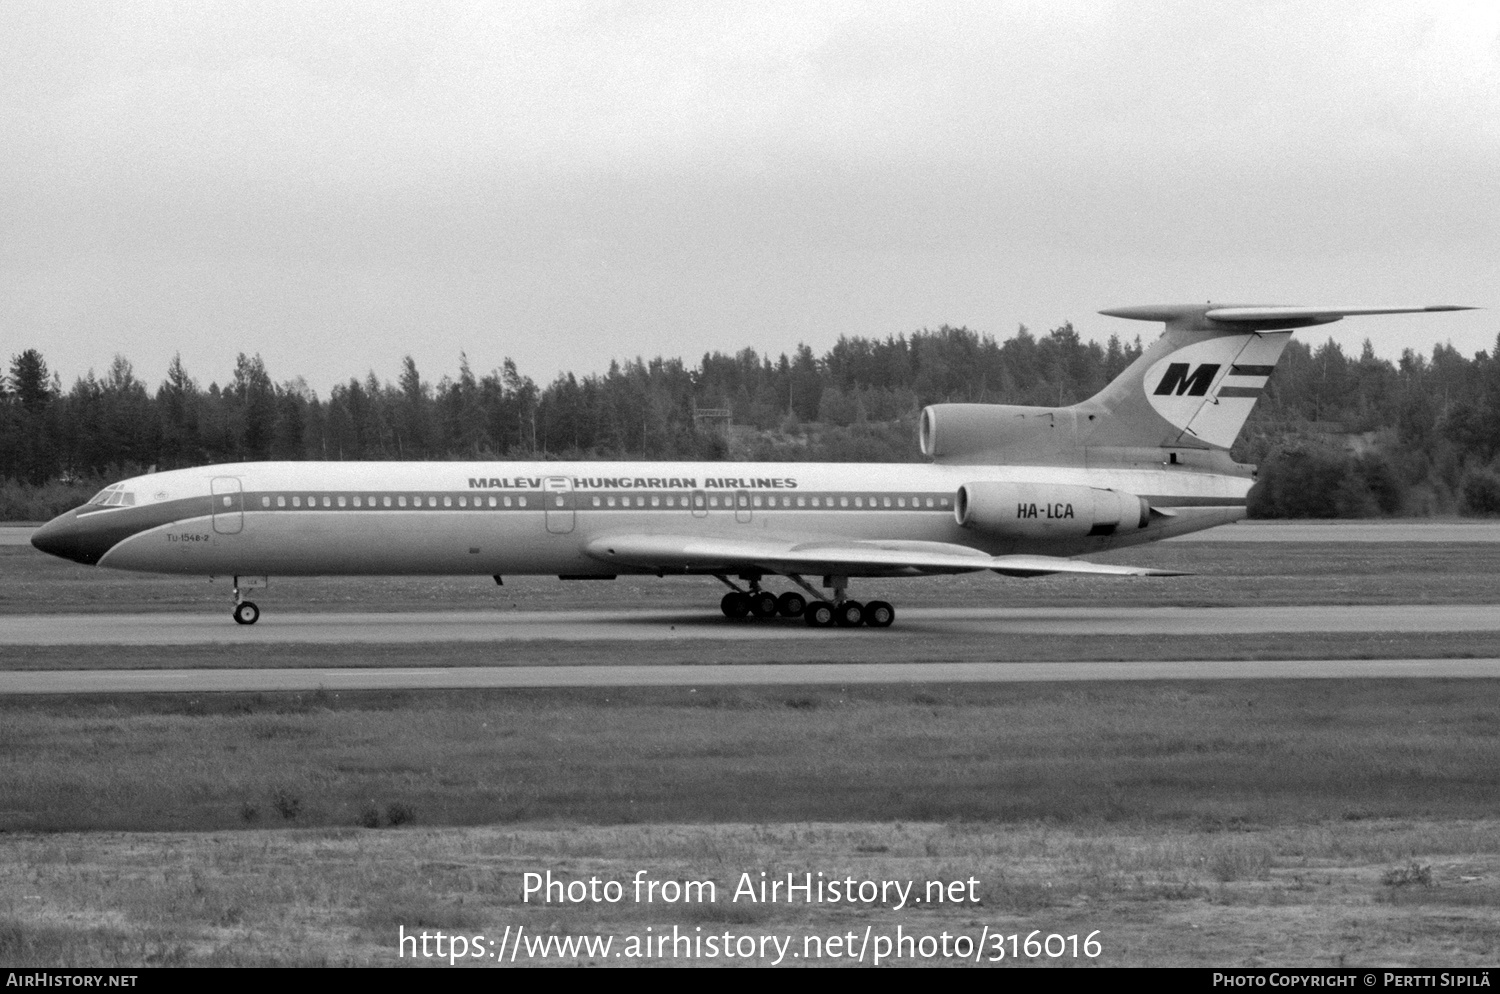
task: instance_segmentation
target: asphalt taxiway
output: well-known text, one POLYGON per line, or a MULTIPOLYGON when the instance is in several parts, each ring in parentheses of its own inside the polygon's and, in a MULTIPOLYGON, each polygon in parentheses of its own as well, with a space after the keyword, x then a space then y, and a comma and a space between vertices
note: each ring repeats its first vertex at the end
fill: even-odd
POLYGON ((865 629, 810 629, 799 621, 732 621, 704 611, 498 611, 266 613, 255 626, 238 626, 224 613, 192 613, 0 616, 0 644, 15 646, 153 646, 277 644, 382 644, 560 642, 709 640, 813 642, 919 634, 948 635, 1127 635, 1194 636, 1269 633, 1347 632, 1354 633, 1500 632, 1500 605, 1399 605, 1116 608, 898 607, 898 628, 889 633, 865 629))
POLYGON ((0 695, 195 692, 248 692, 648 687, 684 687, 791 685, 924 684, 1101 681, 1394 678, 1500 678, 1500 658, 1355 660, 987 663, 868 663, 465 667, 456 668, 224 669, 24 671, 0 673, 0 695))

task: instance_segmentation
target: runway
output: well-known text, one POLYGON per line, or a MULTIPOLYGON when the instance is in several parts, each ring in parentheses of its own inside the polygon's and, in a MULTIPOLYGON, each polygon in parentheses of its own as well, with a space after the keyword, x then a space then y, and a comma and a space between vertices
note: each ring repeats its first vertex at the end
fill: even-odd
POLYGON ((316 691, 654 687, 696 688, 725 686, 992 683, 1099 681, 1396 678, 1500 678, 1500 658, 1478 659, 991 663, 785 664, 465 667, 461 668, 233 669, 30 671, 0 673, 0 695, 196 692, 267 692, 316 691))
POLYGON ((620 611, 468 611, 357 613, 266 613, 255 626, 238 626, 224 613, 174 613, 119 615, 0 615, 0 644, 15 646, 154 646, 288 644, 388 644, 473 643, 716 640, 817 643, 832 640, 895 638, 914 635, 993 635, 998 638, 1016 634, 1205 636, 1281 632, 1500 632, 1500 604, 1460 605, 1411 605, 1100 608, 898 607, 897 627, 885 632, 866 629, 811 629, 798 620, 732 621, 708 612, 620 611))

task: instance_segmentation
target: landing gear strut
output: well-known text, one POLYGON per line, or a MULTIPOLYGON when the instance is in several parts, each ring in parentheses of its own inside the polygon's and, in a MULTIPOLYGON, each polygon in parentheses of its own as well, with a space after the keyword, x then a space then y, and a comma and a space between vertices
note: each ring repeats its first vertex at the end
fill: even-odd
MULTIPOLYGON (((240 584, 240 577, 236 576, 234 580, 233 596, 234 604, 232 615, 235 622, 241 625, 254 625, 260 617, 260 610, 256 604, 250 601, 242 599, 240 584)), ((252 583, 251 585, 265 585, 252 583)))

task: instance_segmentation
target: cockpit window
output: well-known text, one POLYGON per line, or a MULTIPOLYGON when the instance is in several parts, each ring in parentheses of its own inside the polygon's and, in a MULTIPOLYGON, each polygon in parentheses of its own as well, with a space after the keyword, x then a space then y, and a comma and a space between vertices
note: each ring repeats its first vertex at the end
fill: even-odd
POLYGON ((110 506, 135 506, 135 493, 124 490, 124 484, 113 484, 98 493, 87 502, 89 505, 110 506))

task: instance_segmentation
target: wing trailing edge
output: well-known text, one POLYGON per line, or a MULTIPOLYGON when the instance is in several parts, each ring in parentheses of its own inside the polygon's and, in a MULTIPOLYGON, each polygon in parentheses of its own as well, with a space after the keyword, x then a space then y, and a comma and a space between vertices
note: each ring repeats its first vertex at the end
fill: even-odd
POLYGON ((732 572, 750 569, 773 573, 894 576, 990 571, 1012 576, 1067 574, 1127 576, 1168 576, 1185 574, 1175 571, 1094 563, 1053 556, 993 556, 976 549, 950 543, 896 540, 845 540, 802 542, 767 539, 736 539, 655 534, 609 536, 590 541, 584 549, 592 557, 606 563, 662 572, 732 572))

